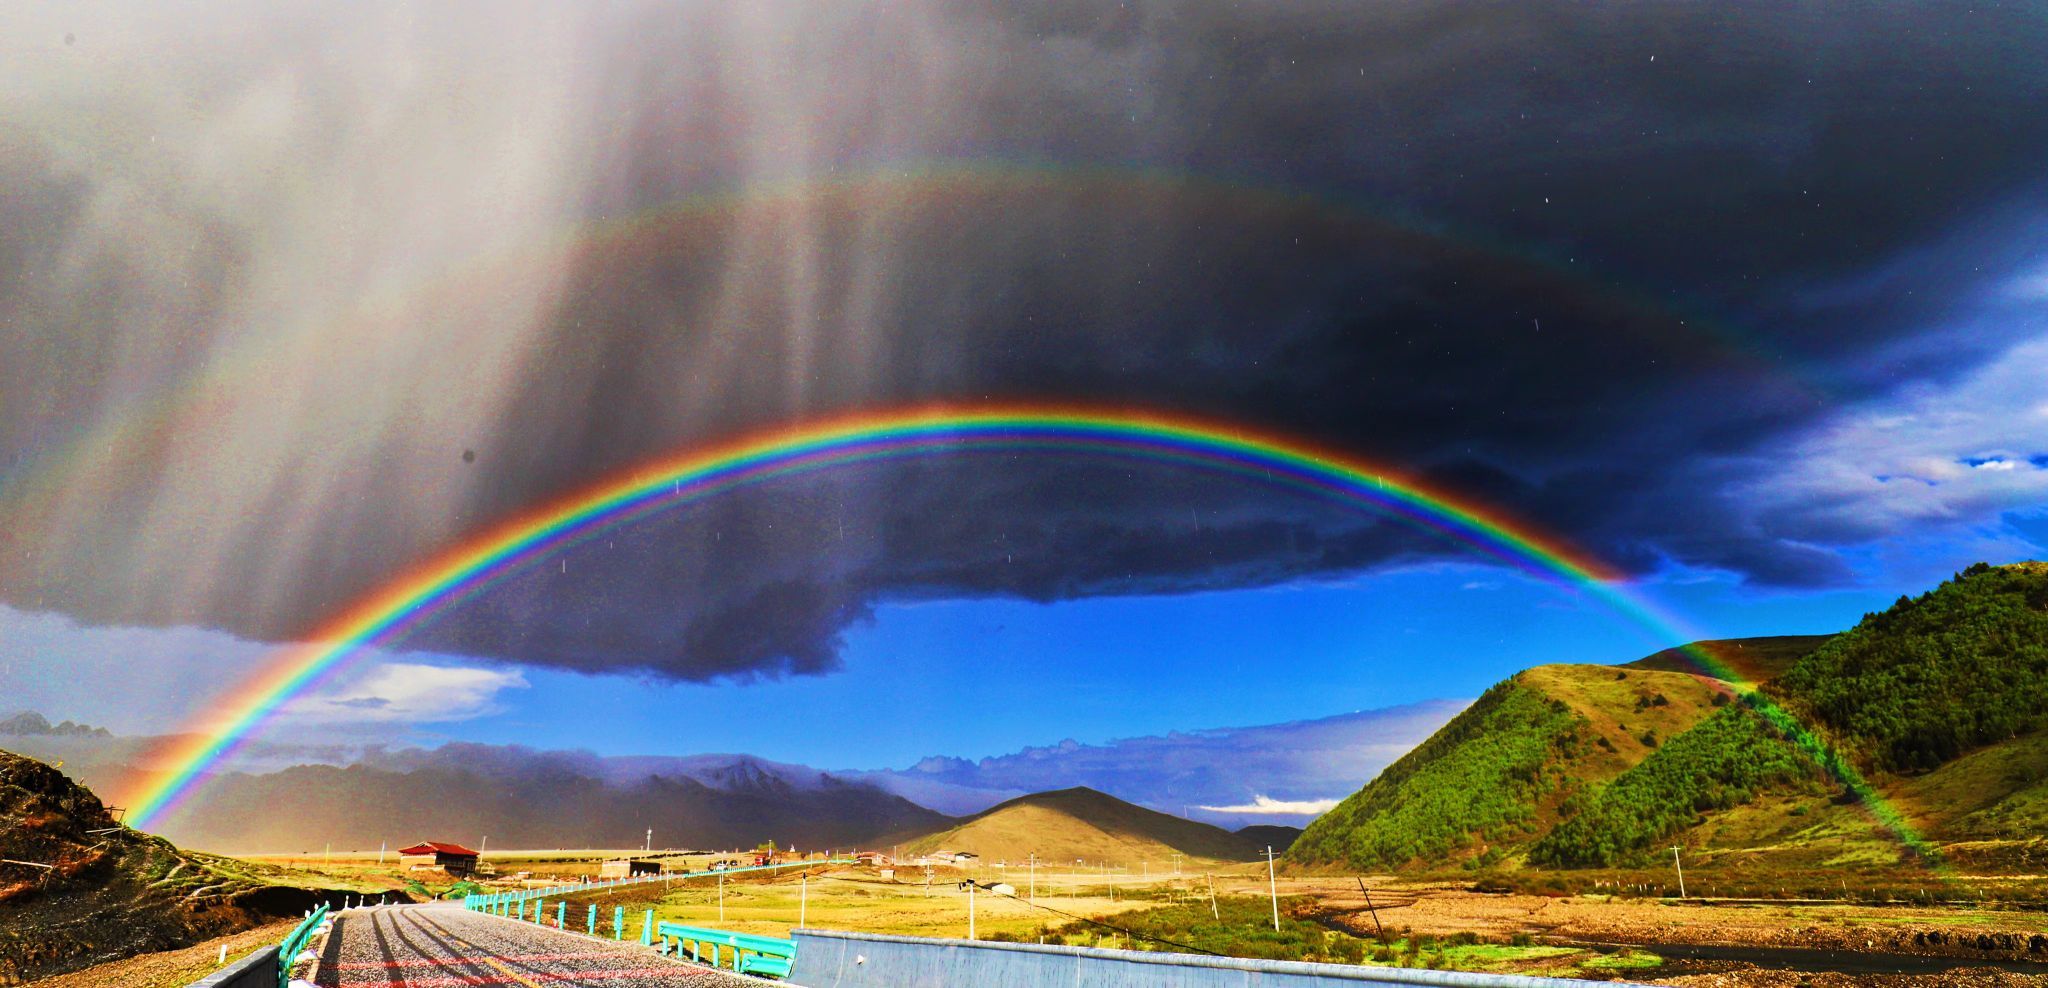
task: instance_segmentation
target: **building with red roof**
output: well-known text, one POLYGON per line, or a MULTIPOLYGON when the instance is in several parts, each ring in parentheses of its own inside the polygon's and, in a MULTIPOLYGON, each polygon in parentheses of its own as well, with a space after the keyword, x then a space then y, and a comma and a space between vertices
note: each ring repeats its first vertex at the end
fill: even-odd
POLYGON ((465 877, 476 872, 480 853, 457 844, 434 841, 425 841, 399 850, 399 864, 413 869, 440 868, 452 876, 465 877))

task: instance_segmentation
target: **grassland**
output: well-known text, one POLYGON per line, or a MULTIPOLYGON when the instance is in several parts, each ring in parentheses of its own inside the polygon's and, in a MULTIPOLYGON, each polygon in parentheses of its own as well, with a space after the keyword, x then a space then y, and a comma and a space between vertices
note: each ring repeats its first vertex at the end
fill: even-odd
MULTIPOLYGON (((1675 902, 1651 897, 1662 875, 1616 874, 1629 886, 1542 895, 1476 893, 1463 886, 1375 880, 1370 911, 1355 879, 1289 877, 1278 882, 1281 929, 1274 931, 1263 869, 1239 867, 1208 874, 1156 877, 1149 882, 1118 882, 1113 899, 1104 874, 1041 873, 1036 903, 982 894, 975 896, 977 937, 1125 949, 1212 952, 1234 956, 1542 975, 1651 980, 1701 973, 1699 964, 1669 964, 1658 945, 1725 944, 1951 954, 1992 959, 2025 956, 2027 938, 2038 930, 2038 914, 2011 910, 1915 905, 1675 902), (1986 952, 1972 946, 1987 936, 2005 946, 1986 952)), ((780 936, 797 926, 800 911, 810 927, 954 938, 967 936, 967 899, 957 882, 1008 877, 938 869, 928 890, 919 871, 906 881, 888 881, 869 869, 834 867, 805 875, 728 879, 721 894, 716 879, 574 896, 569 911, 572 926, 596 903, 600 935, 609 935, 613 906, 625 907, 627 936, 637 936, 646 909, 664 920, 780 936)))

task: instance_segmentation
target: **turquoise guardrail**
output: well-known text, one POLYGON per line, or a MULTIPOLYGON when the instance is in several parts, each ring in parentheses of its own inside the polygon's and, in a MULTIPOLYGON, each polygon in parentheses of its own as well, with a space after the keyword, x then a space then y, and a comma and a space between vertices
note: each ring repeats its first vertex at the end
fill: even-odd
POLYGON ((796 956, 796 943, 791 940, 664 922, 657 926, 658 950, 665 955, 680 956, 684 944, 688 944, 691 961, 704 964, 703 952, 708 948, 711 967, 728 967, 738 973, 781 978, 788 977, 796 956))
POLYGON ((306 947, 315 933, 328 916, 329 906, 323 902, 299 924, 283 941, 279 949, 277 964, 277 988, 289 988, 292 968, 297 957, 306 947))

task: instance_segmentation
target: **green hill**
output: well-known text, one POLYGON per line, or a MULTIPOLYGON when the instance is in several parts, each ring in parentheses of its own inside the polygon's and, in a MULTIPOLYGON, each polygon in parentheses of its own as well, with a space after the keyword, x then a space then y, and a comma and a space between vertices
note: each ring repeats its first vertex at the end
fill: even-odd
MULTIPOLYGON (((1821 645, 1740 704, 1731 706, 1613 781, 1530 851, 1531 862, 1566 866, 1635 863, 1676 833, 1709 825, 1712 812, 1732 810, 1767 794, 1783 798, 1842 792, 1835 804, 1874 798, 1899 811, 1921 836, 1953 841, 2038 835, 2048 802, 2039 733, 2048 727, 2048 566, 2033 563, 1999 567, 1978 564, 1918 598, 1905 598, 1821 645), (1845 789, 1845 782, 1868 780, 1862 792, 1845 789)), ((1752 840, 1783 843, 1813 829, 1813 822, 1793 819, 1779 833, 1751 833, 1752 840)))
POLYGON ((2048 851, 2040 836, 2048 822, 2048 564, 2026 563, 2000 567, 1977 564, 1926 594, 1901 600, 1840 635, 1699 642, 1739 677, 1764 681, 1751 692, 1677 670, 1684 658, 1673 649, 1618 668, 1630 677, 1674 676, 1709 695, 1704 705, 1678 704, 1696 694, 1669 688, 1665 723, 1634 748, 1616 745, 1607 721, 1647 730, 1644 712, 1617 709, 1610 682, 1567 671, 1602 667, 1539 667, 1513 677, 1311 827, 1288 857, 1303 864, 1360 868, 1434 868, 1461 861, 1549 867, 1641 866, 1678 843, 1708 866, 1891 866, 1928 851, 1989 868, 2035 867, 2048 851))
POLYGON ((1135 869, 1140 861, 1166 862, 1176 853, 1195 858, 1237 861, 1251 860, 1259 855, 1251 840, 1216 827, 1136 806, 1090 788, 1078 787, 1023 796, 994 806, 947 829, 900 843, 899 855, 911 855, 943 850, 972 852, 989 861, 1021 861, 1033 853, 1042 861, 1124 862, 1135 869))
POLYGON ((1298 863, 1385 871, 1467 859, 1489 865, 1551 828, 1561 807, 1638 762, 1666 738, 1678 735, 1707 716, 1726 694, 1712 683, 1686 673, 1589 665, 1537 666, 1495 686, 1432 737, 1386 769, 1367 786, 1312 823, 1289 850, 1287 859, 1298 863))

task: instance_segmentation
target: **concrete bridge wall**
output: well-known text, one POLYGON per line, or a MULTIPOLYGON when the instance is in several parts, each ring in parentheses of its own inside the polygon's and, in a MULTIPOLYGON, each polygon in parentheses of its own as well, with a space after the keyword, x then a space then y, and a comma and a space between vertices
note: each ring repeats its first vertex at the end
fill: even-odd
POLYGON ((1053 988, 1057 986, 1100 988, 1358 988, 1362 985, 1441 986, 1445 988, 1617 988, 1621 983, 1393 968, 1378 968, 987 941, 925 938, 799 929, 792 934, 799 948, 789 983, 807 988, 1053 988))

